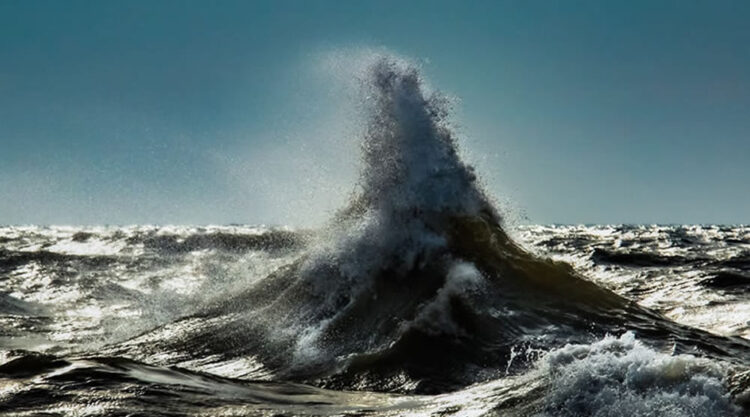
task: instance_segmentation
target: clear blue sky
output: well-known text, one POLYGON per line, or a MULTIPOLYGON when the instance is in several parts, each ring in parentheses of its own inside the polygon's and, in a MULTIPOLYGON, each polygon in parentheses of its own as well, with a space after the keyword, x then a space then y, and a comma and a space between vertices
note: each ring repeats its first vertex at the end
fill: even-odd
POLYGON ((319 220, 342 200, 353 179, 354 147, 339 138, 351 130, 335 92, 314 64, 329 52, 383 47, 422 62, 432 86, 461 98, 457 119, 468 152, 485 173, 490 191, 535 222, 584 223, 750 223, 750 1, 490 1, 486 2, 392 1, 19 1, 1 0, 0 5, 0 224, 37 223, 307 223, 319 220))

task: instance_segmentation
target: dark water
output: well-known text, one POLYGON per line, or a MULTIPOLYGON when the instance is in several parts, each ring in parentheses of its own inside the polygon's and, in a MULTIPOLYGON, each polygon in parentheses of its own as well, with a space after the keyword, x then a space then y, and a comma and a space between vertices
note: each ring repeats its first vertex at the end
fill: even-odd
POLYGON ((363 108, 369 116, 362 134, 362 173, 352 198, 322 229, 308 231, 250 226, 0 227, 0 410, 9 415, 138 415, 647 416, 729 416, 746 414, 750 358, 748 288, 750 284, 750 229, 742 226, 506 226, 469 167, 460 160, 442 96, 425 91, 415 67, 387 57, 379 57, 362 74, 363 108))

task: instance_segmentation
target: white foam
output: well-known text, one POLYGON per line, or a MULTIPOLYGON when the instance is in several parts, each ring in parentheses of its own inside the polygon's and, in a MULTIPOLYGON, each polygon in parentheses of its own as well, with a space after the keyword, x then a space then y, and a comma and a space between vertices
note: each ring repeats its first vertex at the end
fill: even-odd
POLYGON ((362 139, 362 164, 358 191, 352 199, 356 215, 336 217, 328 226, 328 233, 324 235, 317 247, 322 249, 313 257, 327 262, 334 260, 343 274, 350 277, 371 275, 372 269, 393 266, 413 267, 418 255, 445 246, 445 240, 425 225, 422 213, 475 215, 484 203, 483 195, 476 185, 473 169, 462 162, 457 154, 455 140, 446 120, 447 109, 444 98, 438 93, 426 91, 415 64, 388 55, 374 54, 366 58, 367 64, 361 75, 364 102, 361 106, 368 116, 362 139), (393 265, 383 265, 384 260, 391 259, 393 265))
MULTIPOLYGON (((326 320, 346 308, 341 306, 341 300, 354 300, 365 294, 381 271, 387 270, 398 276, 422 268, 427 260, 436 266, 445 261, 446 285, 424 314, 432 315, 444 308, 452 294, 479 274, 460 264, 450 271, 449 260, 435 257, 448 245, 443 232, 448 225, 435 225, 452 216, 474 216, 489 206, 477 182, 472 168, 462 162, 457 151, 456 140, 447 120, 448 102, 441 94, 426 89, 416 65, 405 60, 385 54, 374 53, 363 58, 364 64, 356 65, 356 76, 361 84, 362 100, 356 107, 362 110, 366 121, 362 130, 360 178, 349 206, 332 219, 311 245, 299 274, 314 294, 310 306, 287 323, 288 328, 304 329, 297 338, 295 358, 304 363, 325 359, 326 349, 320 349, 318 335, 325 334, 326 320)), ((447 315, 443 326, 450 329, 447 315)))
POLYGON ((723 384, 725 373, 716 362, 690 355, 671 355, 658 352, 637 341, 633 333, 628 332, 618 338, 610 336, 589 345, 569 345, 551 352, 540 361, 538 370, 548 378, 551 388, 545 399, 545 411, 536 416, 541 417, 560 416, 625 417, 650 416, 673 417, 728 416, 739 415, 740 410, 732 401, 723 384))
POLYGON ((478 291, 484 282, 482 275, 476 268, 474 264, 469 262, 456 262, 449 271, 445 283, 433 300, 421 309, 415 320, 415 324, 421 328, 433 334, 440 334, 445 333, 458 335, 464 331, 451 319, 451 298, 456 297, 463 297, 472 291, 478 291))

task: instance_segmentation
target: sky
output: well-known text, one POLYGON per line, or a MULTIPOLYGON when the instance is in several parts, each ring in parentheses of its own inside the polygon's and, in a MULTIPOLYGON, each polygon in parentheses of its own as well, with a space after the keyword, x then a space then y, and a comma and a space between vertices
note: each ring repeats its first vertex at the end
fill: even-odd
POLYGON ((430 86, 457 99, 455 121, 464 151, 510 218, 533 223, 750 223, 750 1, 304 1, 0 1, 0 224, 287 224, 307 226, 321 223, 344 201, 356 179, 356 125, 341 85, 346 83, 330 61, 369 50, 387 50, 420 63, 430 86))

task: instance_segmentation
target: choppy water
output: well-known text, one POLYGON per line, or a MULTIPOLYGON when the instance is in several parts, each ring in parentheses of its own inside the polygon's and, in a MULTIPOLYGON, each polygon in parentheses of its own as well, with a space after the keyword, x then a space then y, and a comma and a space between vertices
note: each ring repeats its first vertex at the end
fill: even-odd
POLYGON ((243 226, 1 227, 0 236, 0 412, 10 415, 175 415, 608 416, 730 416, 747 414, 750 356, 747 289, 750 284, 750 228, 743 226, 525 226, 505 229, 501 215, 486 196, 472 168, 460 160, 442 96, 426 90, 415 67, 390 57, 376 57, 362 70, 363 110, 369 115, 362 134, 362 174, 351 200, 319 231, 243 226))
POLYGON ((695 225, 606 225, 602 226, 523 226, 517 232, 520 239, 537 248, 538 253, 572 264, 588 278, 676 321, 722 335, 750 338, 750 293, 750 226, 695 225))
MULTIPOLYGON (((653 416, 661 403, 676 415, 714 415, 718 403, 731 413, 729 390, 743 391, 744 381, 728 377, 744 368, 748 353, 729 361, 696 358, 712 355, 697 349, 687 355, 674 355, 671 338, 665 337, 666 344, 637 339, 638 330, 606 337, 593 333, 578 337, 580 344, 565 346, 566 341, 533 347, 533 340, 509 346, 510 356, 477 370, 477 385, 438 395, 411 395, 325 390, 309 385, 278 382, 273 370, 251 355, 236 355, 231 344, 207 352, 203 349, 152 348, 151 343, 178 341, 196 331, 209 340, 220 335, 201 333, 201 326, 216 330, 215 316, 194 316, 207 305, 222 303, 286 265, 293 264, 311 237, 310 233, 244 226, 29 227, 1 227, 0 279, 2 334, 0 408, 21 416, 39 413, 110 415, 114 413, 235 415, 262 413, 342 415, 348 413, 388 415, 491 414, 495 409, 556 415, 613 415, 606 401, 617 401, 653 416), (676 394, 682 409, 673 409, 676 394)), ((569 262, 599 284, 682 323, 727 336, 747 337, 750 228, 741 226, 518 226, 517 237, 536 252, 569 262)), ((379 389, 409 393, 418 384, 406 376, 379 389)), ((429 326, 448 326, 443 312, 439 312, 429 326)), ((471 278, 468 284, 455 284, 453 291, 471 291, 471 278)), ((415 347, 429 351, 430 344, 415 347)))

